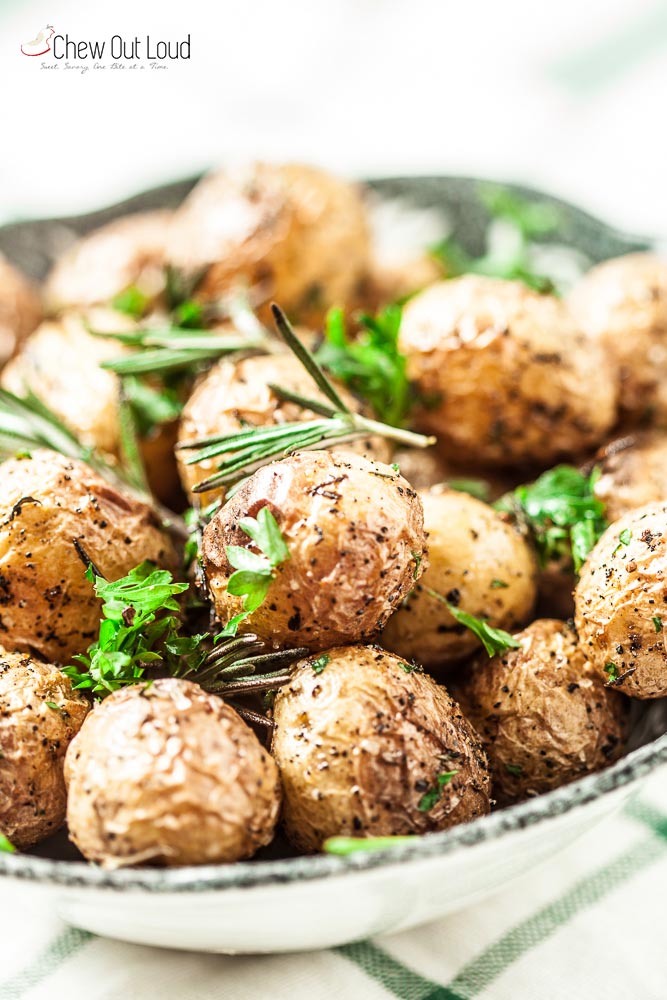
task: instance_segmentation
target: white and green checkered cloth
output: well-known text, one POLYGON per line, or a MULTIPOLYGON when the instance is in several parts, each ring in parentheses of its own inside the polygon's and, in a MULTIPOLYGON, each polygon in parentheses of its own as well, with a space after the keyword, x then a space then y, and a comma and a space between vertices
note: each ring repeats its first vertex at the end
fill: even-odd
POLYGON ((35 913, 26 903, 21 885, 0 885, 2 932, 0 936, 0 1000, 52 1000, 63 997, 91 1000, 282 1000, 390 1000, 562 1000, 664 1000, 667 996, 667 949, 665 945, 665 901, 667 897, 667 768, 654 776, 622 814, 600 825, 547 864, 479 904, 444 919, 401 934, 324 951, 294 955, 229 957, 170 951, 109 941, 65 926, 49 913, 35 913))

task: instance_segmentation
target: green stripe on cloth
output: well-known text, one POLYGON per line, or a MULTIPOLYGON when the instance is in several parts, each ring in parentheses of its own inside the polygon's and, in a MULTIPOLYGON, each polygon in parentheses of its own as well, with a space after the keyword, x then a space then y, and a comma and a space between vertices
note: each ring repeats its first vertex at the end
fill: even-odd
POLYGON ((45 980, 53 973, 68 959, 79 952, 90 941, 95 939, 95 935, 78 929, 69 927, 52 940, 44 949, 33 958, 30 964, 11 978, 0 983, 0 1000, 19 1000, 25 993, 45 980))
POLYGON ((338 947, 332 950, 353 962, 367 975, 400 1000, 464 1000, 458 994, 447 988, 423 977, 396 960, 385 951, 367 940, 338 947))

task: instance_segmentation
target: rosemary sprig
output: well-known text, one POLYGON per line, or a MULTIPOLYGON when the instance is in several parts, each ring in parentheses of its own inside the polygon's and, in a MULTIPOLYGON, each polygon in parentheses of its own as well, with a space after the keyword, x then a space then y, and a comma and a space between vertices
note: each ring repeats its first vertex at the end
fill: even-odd
POLYGON ((230 486, 274 459, 299 451, 330 447, 371 435, 377 435, 416 447, 429 447, 435 439, 371 419, 350 410, 343 401, 312 354, 298 338, 281 309, 273 303, 272 308, 277 328, 289 348, 311 377, 329 403, 309 398, 274 385, 269 386, 278 396, 317 414, 317 418, 265 427, 254 427, 227 435, 215 435, 178 444, 177 449, 195 452, 185 462, 190 465, 221 456, 216 472, 193 488, 197 494, 230 486))

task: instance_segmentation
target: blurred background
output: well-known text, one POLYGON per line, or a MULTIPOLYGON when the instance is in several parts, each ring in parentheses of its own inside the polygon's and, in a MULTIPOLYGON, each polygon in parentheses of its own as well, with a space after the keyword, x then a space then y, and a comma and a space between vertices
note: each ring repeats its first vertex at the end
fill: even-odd
POLYGON ((459 173, 526 181, 576 201, 626 229, 667 235, 665 96, 667 92, 667 2, 655 0, 563 0, 551 6, 523 0, 453 2, 449 0, 294 0, 281 4, 259 0, 213 4, 120 0, 106 6, 69 0, 0 0, 0 220, 75 212, 107 204, 146 187, 235 159, 255 156, 304 159, 356 176, 430 172, 459 173), (76 39, 102 38, 117 34, 191 39, 191 58, 160 71, 47 71, 20 53, 20 45, 48 24, 76 39))

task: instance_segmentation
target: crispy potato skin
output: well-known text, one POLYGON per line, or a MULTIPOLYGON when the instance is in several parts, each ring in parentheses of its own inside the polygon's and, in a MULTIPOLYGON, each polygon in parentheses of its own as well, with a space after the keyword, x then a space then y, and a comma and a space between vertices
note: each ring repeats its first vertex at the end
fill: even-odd
POLYGON ((117 691, 94 709, 67 753, 65 773, 68 789, 67 819, 71 838, 86 858, 111 868, 151 861, 170 866, 234 861, 249 857, 272 839, 279 812, 281 796, 280 777, 275 763, 240 716, 219 697, 204 692, 198 685, 181 679, 167 678, 117 691))
POLYGON ((516 636, 521 646, 491 660, 483 653, 466 672, 462 685, 452 688, 463 710, 481 737, 491 765, 493 794, 500 806, 546 792, 606 766, 622 755, 626 733, 628 702, 615 692, 608 689, 588 662, 572 628, 564 622, 539 618, 516 636))
POLYGON ((445 605, 426 592, 426 587, 437 591, 455 605, 478 617, 488 618, 493 626, 513 631, 527 621, 535 604, 537 569, 535 557, 528 543, 516 528, 505 521, 488 505, 464 493, 443 488, 419 493, 423 506, 429 556, 429 567, 408 597, 389 620, 382 634, 382 644, 394 652, 431 669, 444 667, 469 655, 480 647, 472 632, 456 622, 445 605))
POLYGON ((617 374, 601 346, 577 328, 563 303, 553 297, 532 292, 519 283, 469 275, 433 285, 405 305, 399 338, 400 349, 408 356, 408 373, 424 396, 435 401, 416 417, 421 427, 439 436, 441 448, 448 457, 468 463, 472 454, 482 464, 510 466, 533 462, 544 466, 575 455, 600 443, 616 416, 617 374))
POLYGON ((620 369, 621 384, 620 399, 622 419, 632 422, 647 416, 664 427, 667 421, 667 263, 650 253, 635 253, 609 260, 593 268, 575 285, 569 298, 569 307, 584 330, 598 341, 620 369))
POLYGON ((412 670, 405 661, 374 646, 345 646, 328 650, 325 667, 317 674, 310 659, 301 662, 292 681, 278 692, 274 708, 275 725, 272 750, 281 770, 284 790, 284 823, 289 840, 303 852, 318 851, 326 838, 334 835, 377 836, 421 833, 444 829, 488 813, 490 785, 487 761, 476 734, 446 690, 427 675, 412 670), (424 794, 437 786, 438 773, 457 771, 431 809, 419 809, 424 794))
POLYGON ((66 793, 63 772, 65 752, 70 742, 79 730, 89 709, 89 701, 79 692, 73 691, 70 680, 55 666, 35 660, 23 653, 8 652, 0 647, 0 830, 17 848, 28 848, 58 830, 64 824, 66 808, 66 793), (59 708, 49 707, 49 702, 59 708))
POLYGON ((0 253, 0 368, 9 359, 24 340, 38 325, 42 317, 42 307, 39 294, 26 277, 11 264, 4 256, 0 253))
MULTIPOLYGON (((222 360, 204 375, 184 408, 180 424, 178 440, 182 444, 216 434, 232 434, 251 426, 267 426, 315 418, 315 413, 279 399, 270 387, 271 383, 318 401, 326 401, 312 379, 290 353, 246 358, 236 362, 222 360)), ((192 452, 178 451, 179 472, 184 489, 190 494, 195 485, 213 474, 224 455, 191 465, 186 464, 192 452)), ((377 436, 370 436, 357 442, 350 442, 343 446, 345 451, 358 453, 382 462, 390 461, 391 447, 387 441, 377 436)), ((340 395, 352 411, 361 412, 362 406, 344 387, 337 386, 340 395)), ((204 494, 205 504, 224 496, 224 490, 213 490, 204 494)))
POLYGON ((175 216, 168 249, 169 262, 186 276, 201 277, 195 294, 203 300, 216 300, 238 282, 262 286, 267 299, 274 298, 291 317, 317 326, 330 306, 348 304, 369 268, 370 234, 365 208, 358 188, 318 169, 297 164, 275 165, 256 163, 235 170, 215 173, 201 180, 175 216))
POLYGON ((316 651, 342 642, 368 639, 375 635, 412 587, 427 564, 422 507, 416 492, 391 467, 345 452, 312 451, 299 453, 258 470, 213 518, 203 533, 203 561, 216 613, 223 623, 242 610, 243 599, 229 594, 226 586, 233 571, 225 553, 228 544, 254 549, 252 542, 238 526, 239 518, 255 515, 267 505, 276 518, 291 557, 276 569, 268 594, 261 606, 246 619, 245 627, 275 646, 303 646, 316 651))
POLYGON ((0 620, 3 640, 14 649, 32 651, 56 663, 66 663, 74 653, 84 653, 97 634, 100 606, 72 542, 77 538, 105 577, 116 580, 146 558, 173 569, 177 563, 174 549, 150 506, 113 488, 85 464, 48 451, 36 451, 30 459, 14 459, 4 462, 0 479, 0 620))
POLYGON ((616 689, 640 699, 667 696, 667 650, 665 642, 667 629, 667 504, 660 501, 629 512, 610 526, 600 539, 584 564, 575 593, 575 622, 583 648, 601 678, 609 681, 611 671, 604 671, 607 664, 614 664, 617 677, 613 684, 616 689))
POLYGON ((56 312, 72 307, 108 303, 120 293, 131 286, 136 286, 150 298, 160 294, 164 286, 163 266, 165 242, 172 212, 160 210, 121 217, 77 240, 57 261, 47 279, 45 293, 49 311, 56 312))
MULTIPOLYGON (((2 386, 19 396, 25 396, 26 386, 59 417, 84 445, 117 457, 121 451, 120 412, 120 380, 116 374, 100 367, 102 362, 122 355, 126 349, 118 341, 91 335, 86 326, 99 331, 130 331, 135 325, 119 312, 97 307, 82 313, 66 313, 56 320, 46 321, 28 338, 19 352, 6 366, 0 379, 2 386)), ((173 508, 180 498, 179 480, 173 450, 178 426, 175 421, 155 428, 140 444, 150 487, 159 500, 173 508)))
POLYGON ((595 463, 600 470, 600 475, 594 487, 595 494, 605 505, 607 519, 612 523, 630 511, 652 502, 667 500, 667 432, 659 430, 641 432, 613 441, 598 453, 595 463))

